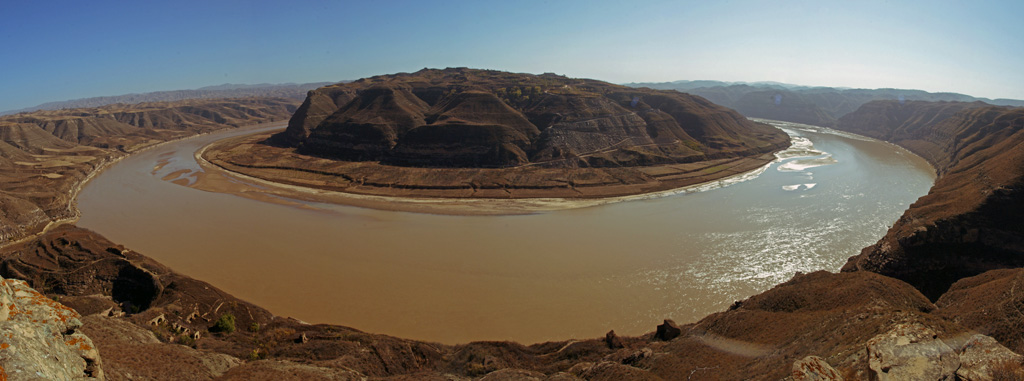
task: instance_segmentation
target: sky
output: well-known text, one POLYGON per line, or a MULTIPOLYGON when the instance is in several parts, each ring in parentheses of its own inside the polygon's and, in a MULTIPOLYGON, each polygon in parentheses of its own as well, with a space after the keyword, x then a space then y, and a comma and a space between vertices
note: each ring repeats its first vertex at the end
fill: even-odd
POLYGON ((193 88, 226 83, 297 83, 346 80, 429 68, 468 67, 530 73, 550 72, 617 83, 708 79, 728 81, 773 81, 803 85, 863 88, 902 88, 965 93, 978 97, 1024 99, 1024 1, 751 1, 424 1, 283 1, 279 0, 67 1, 0 0, 0 111, 77 98, 193 88))

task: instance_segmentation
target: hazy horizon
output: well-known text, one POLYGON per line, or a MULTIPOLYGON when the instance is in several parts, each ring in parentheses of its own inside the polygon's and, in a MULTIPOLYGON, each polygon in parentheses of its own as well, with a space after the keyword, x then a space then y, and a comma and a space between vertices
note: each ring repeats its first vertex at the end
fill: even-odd
POLYGON ((0 42, 13 59, 1 60, 0 111, 15 110, 50 102, 92 97, 201 88, 220 84, 301 83, 343 80, 429 68, 468 67, 530 73, 550 72, 617 83, 710 80, 733 82, 773 81, 807 86, 917 89, 932 92, 956 92, 976 97, 1024 99, 1024 26, 1014 18, 1024 10, 1024 3, 899 2, 829 3, 802 1, 766 4, 746 0, 727 3, 622 2, 525 2, 505 3, 447 2, 433 5, 417 2, 209 2, 183 1, 170 4, 126 3, 0 3, 0 42))

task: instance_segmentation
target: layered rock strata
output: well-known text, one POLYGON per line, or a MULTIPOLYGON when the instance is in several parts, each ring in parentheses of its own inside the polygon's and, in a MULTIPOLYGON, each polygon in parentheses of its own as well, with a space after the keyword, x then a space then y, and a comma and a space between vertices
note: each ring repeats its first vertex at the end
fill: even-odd
POLYGON ((691 95, 676 92, 629 88, 593 80, 575 79, 550 74, 534 75, 460 68, 373 77, 313 90, 290 121, 288 129, 272 139, 276 143, 298 148, 301 153, 352 161, 374 161, 405 166, 436 167, 509 167, 537 163, 551 167, 610 167, 681 163, 770 152, 786 145, 787 136, 774 128, 749 121, 738 113, 691 95))
POLYGON ((939 176, 929 193, 914 203, 878 243, 866 248, 843 267, 843 271, 865 270, 895 277, 913 284, 934 301, 955 281, 993 269, 1024 266, 1024 198, 1024 108, 997 107, 981 103, 933 102, 914 102, 876 101, 865 104, 858 111, 842 117, 836 128, 896 143, 926 159, 935 167, 939 176))

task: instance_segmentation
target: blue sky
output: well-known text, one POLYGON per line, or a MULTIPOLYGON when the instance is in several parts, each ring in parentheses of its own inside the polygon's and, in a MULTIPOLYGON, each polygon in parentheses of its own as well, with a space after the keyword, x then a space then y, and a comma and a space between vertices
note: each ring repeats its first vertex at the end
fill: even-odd
POLYGON ((21 108, 45 102, 95 96, 191 88, 228 83, 269 83, 333 81, 422 69, 463 66, 533 73, 552 72, 613 82, 668 81, 684 79, 712 79, 730 81, 774 81, 810 85, 875 88, 888 87, 959 92, 982 97, 1024 99, 1024 5, 1022 1, 646 1, 447 1, 171 1, 33 1, 1 0, 0 15, 0 111, 21 108))

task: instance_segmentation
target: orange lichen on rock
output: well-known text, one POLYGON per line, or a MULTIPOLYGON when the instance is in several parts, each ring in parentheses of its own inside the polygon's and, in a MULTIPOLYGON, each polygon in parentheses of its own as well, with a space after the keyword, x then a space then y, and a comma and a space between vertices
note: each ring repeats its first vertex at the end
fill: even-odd
MULTIPOLYGON (((16 296, 17 299, 23 300, 25 304, 39 306, 44 306, 48 307, 54 320, 64 324, 68 323, 70 319, 81 317, 75 310, 49 298, 35 290, 28 287, 24 282, 10 279, 5 279, 5 284, 16 287, 20 291, 27 293, 27 296, 16 296)), ((22 313, 32 315, 33 311, 29 310, 21 311, 16 311, 13 304, 9 306, 12 316, 18 313, 22 313)), ((43 320, 44 324, 48 319, 43 320)))
POLYGON ((79 350, 87 351, 93 348, 88 344, 86 339, 82 337, 75 337, 65 341, 65 344, 69 346, 78 346, 79 350))

